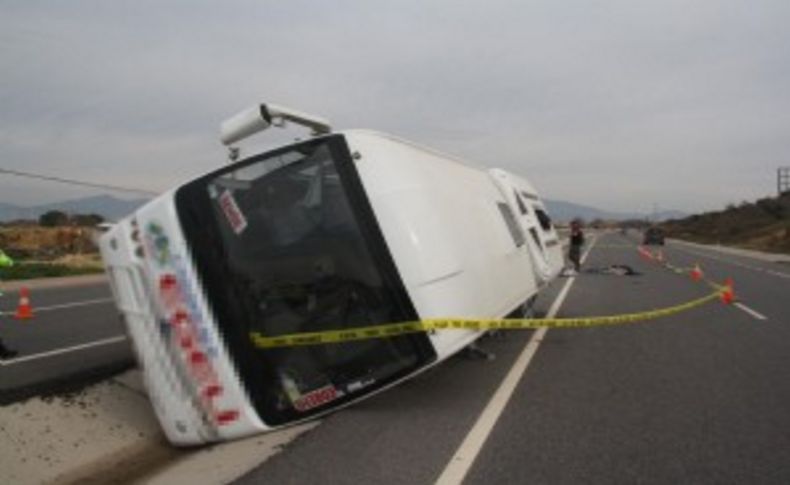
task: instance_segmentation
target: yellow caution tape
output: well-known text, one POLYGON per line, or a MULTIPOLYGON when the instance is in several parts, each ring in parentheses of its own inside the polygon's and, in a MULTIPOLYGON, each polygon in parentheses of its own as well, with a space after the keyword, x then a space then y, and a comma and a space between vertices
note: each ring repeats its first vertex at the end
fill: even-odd
POLYGON ((439 330, 449 330, 453 329, 476 330, 555 328, 586 327, 609 325, 619 325, 655 319, 683 312, 720 298, 726 287, 719 287, 716 291, 706 296, 681 304, 665 308, 633 313, 611 316, 535 319, 481 319, 443 318, 346 329, 299 333, 272 337, 265 336, 258 332, 251 332, 250 337, 254 345, 259 348, 270 348, 327 344, 390 337, 406 334, 439 330))

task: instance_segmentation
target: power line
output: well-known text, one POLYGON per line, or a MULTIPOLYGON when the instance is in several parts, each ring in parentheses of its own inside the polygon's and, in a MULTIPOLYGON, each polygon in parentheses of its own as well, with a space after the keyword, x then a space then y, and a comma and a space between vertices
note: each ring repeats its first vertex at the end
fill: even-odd
POLYGON ((158 195, 158 193, 152 191, 134 188, 92 182, 44 175, 10 169, 0 168, 0 174, 6 174, 15 176, 73 185, 111 190, 115 191, 135 193, 149 195, 158 195))

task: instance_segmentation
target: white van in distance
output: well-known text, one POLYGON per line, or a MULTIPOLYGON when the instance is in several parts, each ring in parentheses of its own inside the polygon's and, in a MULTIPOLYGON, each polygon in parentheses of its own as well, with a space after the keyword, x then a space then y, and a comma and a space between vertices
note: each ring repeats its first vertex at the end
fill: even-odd
POLYGON ((331 133, 325 120, 272 105, 259 105, 224 123, 222 141, 231 145, 267 127, 290 122, 311 127, 317 136, 237 161, 162 194, 110 229, 99 242, 118 306, 123 315, 152 402, 165 433, 174 444, 195 444, 237 438, 312 418, 393 385, 451 356, 481 336, 483 332, 462 330, 402 335, 381 339, 300 347, 257 349, 249 335, 254 332, 268 336, 359 327, 442 317, 502 317, 522 314, 528 301, 562 270, 563 259, 558 238, 537 192, 525 178, 497 169, 486 169, 381 133, 354 130, 331 133))

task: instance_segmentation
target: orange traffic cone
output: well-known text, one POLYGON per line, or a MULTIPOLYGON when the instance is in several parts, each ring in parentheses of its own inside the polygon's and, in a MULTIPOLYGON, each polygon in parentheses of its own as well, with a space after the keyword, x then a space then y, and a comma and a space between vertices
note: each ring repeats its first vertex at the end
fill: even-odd
POLYGON ((734 302, 735 298, 733 287, 733 282, 732 278, 727 278, 725 281, 723 291, 722 289, 721 298, 722 302, 726 304, 730 304, 734 302))
POLYGON ((20 290, 20 298, 17 310, 13 317, 16 319, 29 319, 33 318, 33 313, 32 308, 30 303, 29 292, 28 287, 22 287, 20 290))
POLYGON ((695 281, 699 281, 703 276, 702 270, 701 269, 699 265, 699 263, 696 263, 694 267, 691 271, 690 274, 691 278, 695 281))

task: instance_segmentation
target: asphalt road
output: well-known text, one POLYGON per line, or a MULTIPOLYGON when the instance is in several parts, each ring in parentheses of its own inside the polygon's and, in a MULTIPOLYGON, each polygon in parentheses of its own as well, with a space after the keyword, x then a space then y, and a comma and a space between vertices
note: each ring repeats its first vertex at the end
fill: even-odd
MULTIPOLYGON (((484 346, 498 354, 494 362, 458 357, 405 384, 333 415, 237 483, 435 483, 451 462, 467 460, 473 463, 461 477, 467 484, 532 483, 790 483, 790 316, 790 267, 671 244, 663 250, 666 260, 680 267, 699 262, 707 277, 719 281, 731 276, 742 307, 715 302, 665 319, 617 327, 549 330, 537 344, 537 351, 491 426, 476 427, 472 438, 467 436, 532 334, 527 331, 511 332, 502 338, 485 340, 484 346), (478 452, 467 443, 482 443, 478 452)), ((634 241, 613 233, 599 238, 584 265, 587 271, 575 278, 557 316, 606 315, 665 307, 691 300, 710 292, 708 287, 639 258, 634 241), (628 264, 642 275, 618 276, 594 273, 613 264, 628 264)), ((561 279, 538 302, 546 312, 568 279, 561 279)))
MULTIPOLYGON (((732 276, 739 305, 726 306, 717 302, 660 320, 617 327, 508 332, 483 341, 482 346, 498 355, 494 362, 457 356, 416 378, 329 417, 237 483, 377 483, 412 484, 433 483, 460 462, 470 465, 447 480, 470 484, 523 483, 790 483, 790 351, 790 265, 771 263, 673 243, 662 250, 671 264, 688 268, 698 262, 707 277, 717 282, 732 276), (515 377, 511 394, 496 392, 508 374, 515 377), (525 347, 536 351, 532 360, 524 361, 525 347), (526 361, 524 373, 514 363, 526 361), (488 412, 500 404, 501 414, 488 412)), ((37 393, 58 383, 79 384, 96 371, 131 363, 131 353, 105 283, 33 289, 31 298, 37 317, 24 323, 0 314, 0 335, 21 353, 17 358, 0 362, 0 390, 8 398, 10 389, 37 393)), ((579 277, 561 278, 538 299, 539 314, 559 305, 559 316, 607 315, 666 307, 691 300, 710 292, 708 287, 639 257, 634 240, 610 233, 595 241, 579 277), (641 274, 633 276, 615 276, 598 272, 614 264, 628 264, 641 274)), ((0 300, 0 312, 14 312, 17 294, 9 290, 0 300)))
POLYGON ((30 320, 19 320, 12 318, 20 298, 18 291, 3 286, 4 295, 0 299, 0 334, 6 346, 19 352, 13 359, 0 360, 0 403, 7 403, 37 394, 72 388, 106 376, 132 364, 132 353, 111 298, 110 290, 106 282, 77 278, 52 284, 46 282, 33 285, 30 291, 30 300, 35 316, 30 320))

